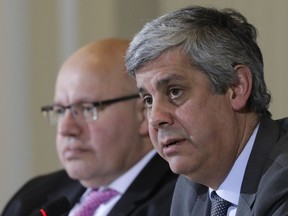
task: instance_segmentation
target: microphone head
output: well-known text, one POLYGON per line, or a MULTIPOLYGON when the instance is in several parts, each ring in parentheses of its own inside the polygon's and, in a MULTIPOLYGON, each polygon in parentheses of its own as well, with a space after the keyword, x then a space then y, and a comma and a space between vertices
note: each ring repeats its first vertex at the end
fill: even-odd
POLYGON ((67 198, 63 196, 44 205, 43 205, 42 209, 37 211, 38 212, 34 212, 31 216, 41 216, 45 215, 49 216, 59 216, 69 211, 70 209, 70 204, 67 198), (41 213, 44 211, 45 213, 41 213), (46 213, 46 215, 44 214, 46 213))

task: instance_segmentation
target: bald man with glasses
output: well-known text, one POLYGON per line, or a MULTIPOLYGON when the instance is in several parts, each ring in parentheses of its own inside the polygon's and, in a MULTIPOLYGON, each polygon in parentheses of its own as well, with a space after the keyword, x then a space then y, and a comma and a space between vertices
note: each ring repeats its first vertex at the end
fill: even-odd
POLYGON ((91 216, 120 215, 154 216, 169 215, 171 201, 175 183, 177 176, 171 172, 167 163, 154 150, 149 137, 145 110, 142 102, 138 95, 135 80, 127 74, 124 62, 124 57, 130 41, 112 38, 97 41, 87 45, 76 52, 64 63, 59 72, 56 83, 54 100, 53 104, 42 107, 41 111, 49 123, 57 125, 56 145, 59 158, 65 169, 60 171, 33 179, 23 186, 7 205, 3 212, 2 216, 20 216, 30 215, 47 204, 62 197, 66 197, 71 207, 62 215, 77 216, 82 214, 78 212, 81 206, 93 191, 112 191, 113 196, 99 205, 96 209, 92 210, 91 216))

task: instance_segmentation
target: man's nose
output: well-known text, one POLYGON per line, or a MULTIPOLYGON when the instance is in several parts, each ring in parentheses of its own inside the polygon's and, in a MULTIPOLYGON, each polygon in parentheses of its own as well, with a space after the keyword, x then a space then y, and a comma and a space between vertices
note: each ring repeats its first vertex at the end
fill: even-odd
POLYGON ((81 130, 79 123, 76 118, 77 118, 77 114, 73 109, 69 108, 70 109, 66 109, 64 113, 61 117, 59 117, 57 126, 58 130, 58 134, 59 133, 64 136, 68 136, 66 135, 72 136, 78 135, 81 130))
POLYGON ((159 128, 164 127, 173 123, 173 119, 171 113, 171 112, 169 109, 169 105, 165 104, 165 103, 160 101, 154 100, 150 111, 148 111, 148 116, 149 124, 155 128, 159 128))

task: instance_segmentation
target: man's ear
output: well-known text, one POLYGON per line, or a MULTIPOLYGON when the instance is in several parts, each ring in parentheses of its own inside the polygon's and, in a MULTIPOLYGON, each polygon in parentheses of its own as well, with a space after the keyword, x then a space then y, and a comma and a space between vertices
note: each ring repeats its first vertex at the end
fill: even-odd
POLYGON ((140 99, 138 99, 137 104, 137 108, 139 124, 139 134, 145 136, 149 136, 148 123, 147 117, 146 110, 143 104, 143 101, 140 99))
POLYGON ((247 66, 243 65, 236 65, 234 69, 237 74, 238 78, 238 80, 236 84, 231 87, 232 92, 230 96, 231 104, 234 110, 239 111, 240 111, 246 108, 247 102, 250 96, 252 87, 252 74, 250 70, 247 66))

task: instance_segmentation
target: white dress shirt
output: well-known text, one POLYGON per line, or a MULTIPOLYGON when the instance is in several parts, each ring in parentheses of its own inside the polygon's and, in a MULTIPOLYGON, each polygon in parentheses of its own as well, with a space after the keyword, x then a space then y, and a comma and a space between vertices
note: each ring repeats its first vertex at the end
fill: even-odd
MULTIPOLYGON (((229 207, 227 214, 227 216, 234 216, 236 215, 237 207, 239 200, 240 192, 243 179, 245 171, 255 140, 257 132, 258 132, 259 124, 258 124, 253 133, 249 139, 243 150, 235 162, 233 166, 228 175, 216 191, 217 194, 224 199, 228 201, 233 204, 229 207)), ((209 193, 211 199, 211 192, 214 191, 210 188, 209 189, 209 193)))
MULTIPOLYGON (((150 160, 156 153, 157 152, 153 149, 147 154, 138 162, 125 173, 121 176, 113 181, 110 185, 100 187, 99 190, 104 190, 105 188, 109 188, 114 190, 118 192, 119 194, 114 197, 107 202, 100 205, 96 210, 94 214, 94 216, 106 216, 111 210, 117 202, 122 196, 134 180, 150 160)), ((79 205, 79 203, 77 203, 72 209, 69 214, 69 216, 75 216, 74 214, 75 210, 79 205)), ((80 203, 82 199, 83 200, 92 189, 88 188, 85 193, 84 193, 80 199, 80 203)))

